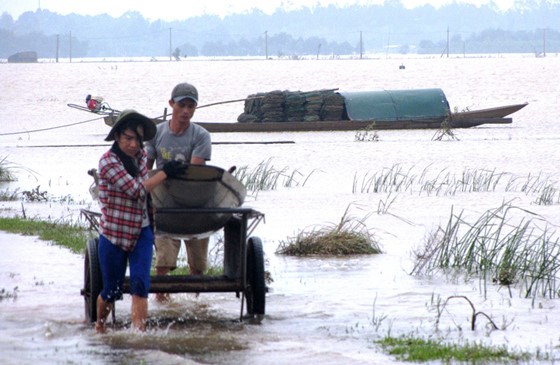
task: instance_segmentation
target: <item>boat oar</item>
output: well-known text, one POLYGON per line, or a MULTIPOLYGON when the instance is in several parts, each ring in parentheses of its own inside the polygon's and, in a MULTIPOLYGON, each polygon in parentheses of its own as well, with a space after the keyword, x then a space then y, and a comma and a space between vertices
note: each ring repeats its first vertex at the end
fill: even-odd
MULTIPOLYGON (((199 106, 195 108, 198 109, 217 105, 230 103, 259 99, 265 97, 263 96, 259 96, 255 97, 231 100, 216 102, 199 106)), ((166 120, 167 118, 167 108, 165 108, 164 113, 163 115, 153 118, 154 119, 161 119, 166 120)))
POLYGON ((207 104, 201 106, 197 106, 197 110, 198 109, 211 106, 223 104, 237 102, 251 100, 263 98, 265 96, 260 96, 256 97, 246 98, 218 102, 207 104))

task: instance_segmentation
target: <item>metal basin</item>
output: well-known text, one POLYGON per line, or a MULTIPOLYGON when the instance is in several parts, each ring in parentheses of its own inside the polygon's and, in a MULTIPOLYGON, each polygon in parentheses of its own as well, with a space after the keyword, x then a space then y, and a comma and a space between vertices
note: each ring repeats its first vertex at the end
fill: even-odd
MULTIPOLYGON (((156 234, 163 234, 185 236, 192 236, 201 235, 221 229, 231 217, 232 213, 215 213, 179 212, 167 213, 157 212, 161 208, 236 208, 242 205, 246 196, 246 190, 243 184, 227 171, 218 167, 206 165, 190 165, 188 169, 183 175, 170 179, 159 185, 152 192, 153 203, 156 209, 155 218, 155 227, 156 234)), ((149 175, 153 174, 159 170, 152 170, 149 175)))

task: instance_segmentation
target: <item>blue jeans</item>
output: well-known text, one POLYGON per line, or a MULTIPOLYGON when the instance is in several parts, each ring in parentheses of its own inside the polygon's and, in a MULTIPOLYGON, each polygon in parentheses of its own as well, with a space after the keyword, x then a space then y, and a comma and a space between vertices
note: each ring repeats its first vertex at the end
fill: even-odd
POLYGON ((151 227, 144 227, 132 252, 126 252, 116 245, 112 244, 105 236, 100 235, 98 253, 99 260, 103 283, 103 287, 101 294, 104 301, 111 302, 122 299, 122 289, 128 261, 130 265, 130 294, 139 296, 144 298, 148 297, 150 286, 150 272, 152 261, 154 237, 151 227))

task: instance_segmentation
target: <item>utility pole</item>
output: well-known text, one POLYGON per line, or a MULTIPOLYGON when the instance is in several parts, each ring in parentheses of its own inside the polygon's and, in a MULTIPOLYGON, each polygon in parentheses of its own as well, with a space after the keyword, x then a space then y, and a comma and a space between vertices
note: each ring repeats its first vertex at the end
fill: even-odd
POLYGON ((60 36, 58 33, 56 36, 56 63, 60 62, 59 61, 59 44, 60 36))
POLYGON ((449 25, 447 28, 447 58, 449 58, 449 25))
POLYGON ((169 28, 169 60, 172 61, 172 28, 169 28))
POLYGON ((546 28, 544 28, 543 31, 543 57, 546 57, 546 28))
POLYGON ((387 39, 386 52, 386 59, 388 59, 388 55, 390 46, 390 33, 389 31, 387 39))
POLYGON ((363 38, 362 31, 360 31, 360 59, 362 59, 363 55, 363 38))
POLYGON ((269 60, 268 59, 268 31, 265 31, 265 59, 269 60))

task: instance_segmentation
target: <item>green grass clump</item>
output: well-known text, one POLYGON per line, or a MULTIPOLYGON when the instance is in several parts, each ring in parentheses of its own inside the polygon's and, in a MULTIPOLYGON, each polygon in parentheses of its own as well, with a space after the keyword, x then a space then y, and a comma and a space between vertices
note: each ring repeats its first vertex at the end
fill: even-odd
POLYGON ((0 230, 12 233, 37 236, 43 240, 50 241, 62 246, 68 248, 75 253, 85 253, 85 244, 89 236, 88 230, 81 226, 71 223, 65 223, 41 221, 36 219, 29 219, 16 217, 12 218, 6 218, 2 217, 0 220, 0 230))
POLYGON ((300 232, 296 237, 281 242, 279 247, 276 252, 280 254, 295 256, 320 255, 329 255, 336 256, 366 254, 378 254, 382 252, 381 248, 371 232, 367 228, 364 222, 365 218, 361 220, 356 219, 348 216, 348 208, 347 208, 339 223, 300 232))
POLYGON ((353 232, 338 232, 327 230, 317 230, 319 231, 304 232, 298 235, 293 242, 289 242, 279 249, 278 253, 295 256, 316 255, 332 255, 337 256, 344 255, 367 254, 375 254, 380 253, 367 238, 353 232))
POLYGON ((464 344, 464 345, 440 343, 435 341, 405 336, 400 338, 390 337, 386 337, 376 342, 382 346, 388 353, 397 357, 397 359, 413 362, 424 362, 436 360, 440 360, 446 363, 453 361, 458 361, 470 363, 485 363, 491 361, 501 361, 499 362, 528 360, 531 356, 527 353, 513 353, 509 351, 504 346, 494 347, 490 347, 479 344, 464 344))

